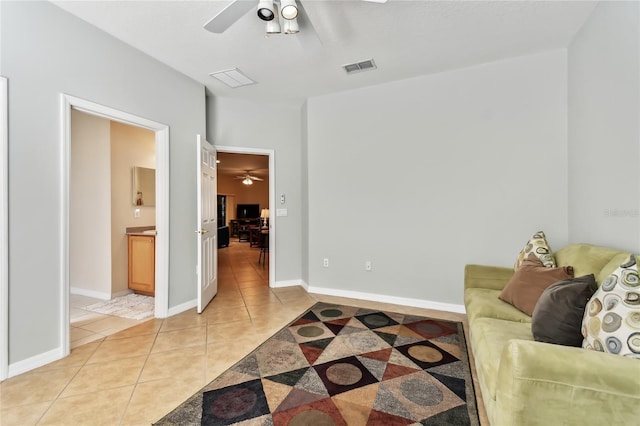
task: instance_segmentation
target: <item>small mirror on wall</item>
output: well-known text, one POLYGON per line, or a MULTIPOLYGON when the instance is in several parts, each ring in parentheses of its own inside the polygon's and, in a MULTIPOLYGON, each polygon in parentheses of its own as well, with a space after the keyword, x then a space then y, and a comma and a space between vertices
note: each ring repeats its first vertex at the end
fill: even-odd
POLYGON ((140 167, 133 167, 133 204, 139 206, 155 206, 155 169, 140 167))

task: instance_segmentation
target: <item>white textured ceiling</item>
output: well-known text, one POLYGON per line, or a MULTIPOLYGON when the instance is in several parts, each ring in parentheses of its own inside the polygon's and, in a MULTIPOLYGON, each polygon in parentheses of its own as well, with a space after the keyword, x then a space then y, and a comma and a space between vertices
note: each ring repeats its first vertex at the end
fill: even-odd
POLYGON ((203 29, 204 24, 231 1, 183 1, 54 1, 57 5, 203 84, 216 96, 275 101, 300 101, 308 97, 418 76, 567 46, 594 8, 596 2, 564 1, 416 1, 389 0, 385 5, 357 0, 303 0, 303 4, 322 44, 311 46, 305 38, 304 27, 298 35, 277 35, 266 38, 264 34, 264 22, 258 19, 253 9, 222 34, 214 34, 203 29), (211 77, 209 73, 237 67, 259 84, 231 89, 211 77), (373 58, 378 66, 377 70, 347 75, 341 65, 373 58))

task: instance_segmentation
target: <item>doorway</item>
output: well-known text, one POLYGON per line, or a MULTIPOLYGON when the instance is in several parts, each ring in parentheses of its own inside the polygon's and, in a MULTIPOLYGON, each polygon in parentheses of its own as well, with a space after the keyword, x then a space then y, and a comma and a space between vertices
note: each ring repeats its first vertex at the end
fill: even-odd
POLYGON ((155 225, 156 229, 155 242, 155 300, 154 317, 163 318, 168 315, 168 265, 169 207, 168 203, 169 179, 169 137, 168 126, 85 100, 62 94, 63 127, 63 157, 62 161, 63 179, 63 208, 62 217, 63 241, 61 270, 63 275, 62 280, 61 303, 62 309, 60 321, 62 356, 70 354, 70 261, 71 253, 70 248, 71 230, 71 164, 72 160, 71 139, 72 109, 96 117, 104 118, 115 122, 149 130, 154 133, 155 147, 156 188, 155 225))
MULTIPOLYGON (((237 216, 237 209, 241 204, 253 209, 257 203, 259 211, 258 217, 262 216, 264 208, 269 210, 269 216, 267 222, 262 218, 257 226, 261 228, 267 223, 268 236, 265 249, 255 246, 255 262, 264 262, 268 265, 269 287, 275 287, 276 243, 275 198, 275 151, 268 149, 222 146, 215 145, 218 157, 222 161, 218 166, 218 194, 226 195, 227 214, 226 219, 229 226, 229 232, 231 244, 243 244, 251 248, 252 240, 249 228, 245 229, 247 234, 237 235, 234 230, 232 220, 241 221, 237 216), (247 174, 268 181, 268 196, 253 198, 241 193, 243 186, 241 182, 245 180, 247 174), (239 189, 233 190, 221 189, 220 184, 226 179, 235 180, 239 189), (227 157, 234 162, 230 165, 224 165, 225 157, 228 153, 234 157, 227 157), (225 168, 230 169, 226 173, 225 168), (267 262, 263 261, 266 256, 267 262), (224 172, 225 176, 220 175, 224 172)), ((258 186, 261 182, 256 180, 254 184, 250 184, 245 187, 258 186)), ((252 224, 253 228, 257 224, 252 224)))
POLYGON ((154 315, 153 257, 154 237, 152 232, 156 225, 155 200, 155 132, 73 109, 71 113, 71 132, 69 260, 71 348, 102 338, 138 324, 154 315), (130 239, 138 267, 144 261, 146 268, 134 269, 136 281, 130 283, 129 270, 130 239), (147 234, 132 232, 149 229, 147 234), (148 276, 137 276, 146 271, 148 276), (138 248, 142 257, 136 255, 138 248))

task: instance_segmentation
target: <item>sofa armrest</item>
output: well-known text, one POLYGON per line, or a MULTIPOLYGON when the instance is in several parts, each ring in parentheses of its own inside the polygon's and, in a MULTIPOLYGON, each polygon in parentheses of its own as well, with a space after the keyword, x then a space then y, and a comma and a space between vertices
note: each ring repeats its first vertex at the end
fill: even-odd
POLYGON ((637 424, 640 411, 640 360, 579 348, 562 346, 532 341, 513 339, 506 345, 501 355, 496 390, 494 426, 535 424, 546 425, 593 424, 637 424))
POLYGON ((514 270, 510 268, 491 266, 469 264, 465 266, 464 284, 464 288, 481 288, 498 290, 502 290, 513 274, 514 270))

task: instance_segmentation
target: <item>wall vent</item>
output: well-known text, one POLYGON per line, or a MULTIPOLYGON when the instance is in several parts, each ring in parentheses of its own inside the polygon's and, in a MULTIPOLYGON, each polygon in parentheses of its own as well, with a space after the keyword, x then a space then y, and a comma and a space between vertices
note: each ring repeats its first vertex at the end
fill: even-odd
POLYGON ((211 73, 209 75, 217 79, 230 87, 234 88, 247 85, 255 84, 255 82, 242 73, 238 68, 233 68, 233 69, 211 73))
POLYGON ((359 72, 376 69, 377 68, 373 59, 367 60, 355 63, 343 65, 343 67, 348 74, 359 72))

